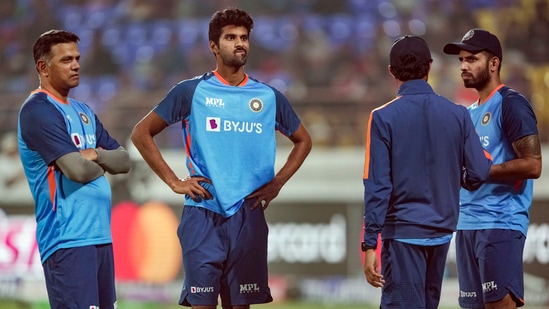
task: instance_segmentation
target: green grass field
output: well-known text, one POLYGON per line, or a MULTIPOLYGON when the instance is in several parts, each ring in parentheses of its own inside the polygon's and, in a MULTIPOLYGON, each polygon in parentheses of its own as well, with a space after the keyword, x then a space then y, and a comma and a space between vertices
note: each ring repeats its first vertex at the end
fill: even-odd
MULTIPOLYGON (((321 308, 332 309, 375 309, 378 307, 361 305, 328 305, 308 303, 289 302, 287 303, 280 303, 256 305, 252 306, 252 308, 263 309, 317 309, 321 308)), ((177 309, 186 308, 176 305, 162 305, 154 303, 137 303, 121 302, 118 307, 120 309, 177 309)), ((5 309, 48 309, 49 305, 46 303, 29 304, 21 302, 4 300, 5 301, 0 300, 0 308, 5 309)), ((222 308, 219 305, 218 308, 222 308)))
MULTIPOLYGON (((350 306, 344 305, 327 305, 307 303, 301 303, 293 302, 291 303, 281 303, 269 304, 253 305, 252 308, 263 309, 318 309, 323 308, 330 309, 374 309, 379 307, 372 307, 361 305, 354 305, 350 306)), ((125 306, 122 304, 118 306, 121 309, 128 308, 151 309, 157 308, 160 309, 180 309, 185 307, 175 305, 167 306, 163 306, 159 307, 158 305, 146 306, 137 307, 131 304, 125 304, 130 306, 125 306)), ((220 304, 217 308, 221 308, 220 304)))
MULTIPOLYGON (((359 304, 352 305, 336 304, 322 304, 306 302, 286 302, 282 303, 276 303, 256 305, 251 306, 254 309, 378 309, 378 306, 359 304)), ((167 305, 165 304, 151 303, 119 302, 118 309, 176 309, 187 308, 189 307, 184 307, 173 304, 167 305)), ((0 299, 0 309, 49 309, 48 303, 46 302, 31 304, 16 301, 0 299)), ((525 306, 524 309, 545 309, 548 307, 537 307, 525 306)), ((454 307, 440 307, 440 309, 460 309, 457 305, 454 307)))
MULTIPOLYGON (((335 304, 323 304, 299 302, 287 302, 283 303, 273 303, 269 304, 253 305, 252 308, 261 309, 378 309, 378 306, 369 306, 362 304, 351 305, 335 304)), ((182 307, 175 304, 171 305, 152 303, 119 302, 118 309, 175 309, 188 308, 186 307, 182 307)), ((20 302, 4 300, 0 300, 0 309, 49 309, 49 305, 46 303, 41 303, 29 304, 20 302)), ((447 307, 442 309, 456 309, 459 307, 447 307)), ((217 307, 221 309, 221 306, 217 307)))

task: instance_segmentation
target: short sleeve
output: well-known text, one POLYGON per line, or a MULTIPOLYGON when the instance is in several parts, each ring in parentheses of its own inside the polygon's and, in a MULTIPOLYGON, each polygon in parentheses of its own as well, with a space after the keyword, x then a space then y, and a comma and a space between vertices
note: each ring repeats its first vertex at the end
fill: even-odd
POLYGON ((276 100, 276 129, 283 134, 287 136, 291 136, 298 129, 301 122, 299 118, 292 107, 288 99, 281 93, 277 89, 272 88, 275 94, 276 100))
POLYGON ((505 133, 511 142, 513 142, 525 136, 538 134, 537 124, 537 120, 531 104, 525 97, 512 90, 508 90, 509 92, 503 97, 502 104, 502 125, 505 133))
POLYGON ((68 153, 79 151, 73 143, 67 131, 66 125, 62 115, 53 105, 47 102, 38 100, 30 100, 21 108, 20 115, 20 125, 21 135, 29 149, 37 151, 48 165, 53 163, 58 158, 68 153))
POLYGON ((154 109, 155 112, 169 125, 180 121, 185 118, 190 114, 192 101, 196 88, 200 80, 198 79, 194 79, 190 80, 187 80, 180 83, 173 87, 154 109))

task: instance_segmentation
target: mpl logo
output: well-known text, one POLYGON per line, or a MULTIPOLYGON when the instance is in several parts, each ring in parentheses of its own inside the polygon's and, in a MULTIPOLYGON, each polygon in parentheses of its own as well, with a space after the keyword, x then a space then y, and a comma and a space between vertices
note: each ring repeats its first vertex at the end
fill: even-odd
POLYGON ((497 290, 497 284, 493 281, 488 281, 490 282, 486 282, 482 283, 483 291, 484 292, 489 292, 495 290, 497 290))
POLYGON ((224 108, 225 105, 224 104, 223 100, 219 98, 206 98, 205 105, 208 106, 215 107, 219 107, 224 108))
POLYGON ((241 294, 246 293, 256 293, 260 292, 260 289, 257 283, 249 283, 247 284, 240 284, 240 292, 241 294))
POLYGON ((220 132, 221 128, 221 119, 218 117, 206 117, 206 131, 215 132, 220 132))

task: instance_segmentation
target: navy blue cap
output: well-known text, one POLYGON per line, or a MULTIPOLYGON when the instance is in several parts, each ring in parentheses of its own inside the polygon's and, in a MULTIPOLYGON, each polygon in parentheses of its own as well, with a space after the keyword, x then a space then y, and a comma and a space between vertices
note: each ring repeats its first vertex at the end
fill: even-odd
POLYGON ((444 53, 453 55, 457 55, 461 50, 465 50, 473 53, 477 53, 483 51, 488 51, 499 57, 500 60, 502 60, 502 48, 499 39, 493 34, 488 31, 481 29, 472 29, 467 32, 459 43, 449 43, 445 45, 443 49, 444 53))
POLYGON ((398 67, 402 65, 402 61, 405 55, 411 55, 415 57, 417 62, 426 63, 432 61, 430 50, 427 44, 424 39, 418 36, 412 35, 407 35, 399 38, 395 40, 391 48, 390 53, 390 65, 394 67, 398 67))

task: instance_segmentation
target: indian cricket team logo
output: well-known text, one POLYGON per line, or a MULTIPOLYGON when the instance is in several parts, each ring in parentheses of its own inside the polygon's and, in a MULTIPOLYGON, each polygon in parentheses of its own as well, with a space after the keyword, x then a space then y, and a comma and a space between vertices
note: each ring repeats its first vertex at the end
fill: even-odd
POLYGON ((491 114, 492 113, 488 112, 484 114, 482 118, 481 123, 484 127, 485 126, 490 122, 491 118, 491 114))
POLYGON ((83 113, 79 113, 79 115, 81 119, 85 124, 89 124, 89 118, 83 113))
POLYGON ((206 131, 215 132, 220 132, 221 124, 221 119, 218 117, 206 117, 206 131))
POLYGON ((462 39, 462 42, 466 41, 470 39, 474 36, 474 30, 471 30, 467 32, 462 39))
POLYGON ((256 98, 254 98, 250 100, 249 105, 250 109, 254 112, 260 112, 263 108, 263 103, 260 99, 256 98))

